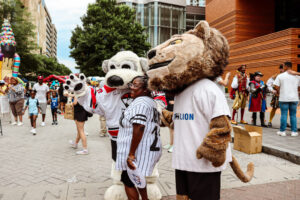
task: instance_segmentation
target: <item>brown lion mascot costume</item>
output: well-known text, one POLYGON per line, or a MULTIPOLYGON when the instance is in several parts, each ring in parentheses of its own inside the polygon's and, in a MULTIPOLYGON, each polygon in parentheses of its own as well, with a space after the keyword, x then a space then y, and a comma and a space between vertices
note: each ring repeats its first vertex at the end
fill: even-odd
POLYGON ((147 74, 149 77, 149 87, 153 90, 164 91, 175 95, 174 114, 164 110, 162 119, 164 123, 174 128, 174 147, 172 163, 172 167, 175 168, 177 199, 206 199, 211 200, 220 199, 220 177, 221 173, 226 167, 229 162, 233 170, 240 180, 244 182, 250 181, 253 175, 254 169, 253 163, 249 163, 246 174, 242 171, 237 161, 231 154, 230 142, 231 140, 231 126, 229 121, 230 111, 224 94, 213 81, 217 77, 222 75, 224 69, 228 63, 229 47, 226 38, 217 30, 210 27, 206 21, 200 21, 195 28, 181 35, 175 35, 170 39, 148 52, 149 70, 147 74))

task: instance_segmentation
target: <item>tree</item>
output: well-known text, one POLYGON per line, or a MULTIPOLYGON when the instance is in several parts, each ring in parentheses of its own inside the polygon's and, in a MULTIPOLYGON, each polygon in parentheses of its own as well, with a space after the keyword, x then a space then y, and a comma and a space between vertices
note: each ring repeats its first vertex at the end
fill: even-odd
POLYGON ((145 28, 135 21, 135 10, 125 5, 117 5, 115 0, 96 0, 96 2, 88 6, 87 12, 81 19, 83 24, 82 27, 78 26, 72 31, 71 44, 70 46, 71 50, 71 55, 75 60, 81 72, 85 73, 87 76, 94 75, 104 75, 101 66, 103 60, 110 58, 122 49, 127 50, 131 50, 140 56, 144 56, 151 46, 147 41, 147 35, 145 32, 145 28))

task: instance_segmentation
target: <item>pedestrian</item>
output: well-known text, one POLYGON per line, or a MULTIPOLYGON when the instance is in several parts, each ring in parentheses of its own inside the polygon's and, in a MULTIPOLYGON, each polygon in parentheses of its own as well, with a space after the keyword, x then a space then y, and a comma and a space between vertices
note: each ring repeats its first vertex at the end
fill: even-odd
POLYGON ((49 98, 49 102, 51 106, 52 119, 53 119, 52 125, 58 125, 57 118, 58 101, 57 93, 54 89, 54 91, 52 91, 52 95, 50 99, 49 98))
POLYGON ((238 69, 238 74, 235 76, 234 77, 231 86, 235 94, 235 96, 232 108, 233 108, 231 123, 236 125, 237 123, 235 120, 235 114, 237 113, 238 109, 241 109, 241 119, 240 123, 243 124, 247 124, 246 120, 245 122, 244 119, 244 113, 248 96, 249 80, 249 79, 246 73, 246 65, 241 65, 238 69))
POLYGON ((226 73, 224 81, 221 76, 217 77, 215 81, 214 81, 221 90, 221 91, 225 93, 225 88, 228 84, 229 80, 229 78, 231 74, 230 72, 226 73))
POLYGON ((79 151, 76 152, 77 155, 87 155, 88 153, 87 144, 87 140, 86 135, 84 129, 85 122, 87 121, 89 116, 92 116, 77 102, 77 98, 75 96, 74 99, 73 103, 74 107, 74 118, 77 130, 77 136, 75 142, 71 140, 69 141, 72 147, 72 148, 77 149, 79 141, 81 140, 83 149, 79 151))
POLYGON ((260 112, 260 117, 261 125, 262 127, 266 127, 264 120, 265 120, 266 102, 266 86, 262 80, 261 81, 261 77, 264 75, 260 72, 258 71, 254 73, 253 78, 250 83, 250 92, 249 107, 249 111, 252 112, 252 124, 256 126, 257 112, 260 112))
POLYGON ((37 98, 36 100, 36 91, 34 90, 30 90, 30 96, 27 100, 25 108, 23 112, 23 116, 28 107, 29 119, 30 117, 31 126, 32 128, 30 132, 34 134, 32 135, 36 135, 36 120, 38 116, 38 113, 42 112, 40 111, 39 102, 37 98))
POLYGON ((36 97, 39 101, 39 103, 42 115, 42 121, 41 126, 46 126, 45 121, 47 106, 47 101, 49 93, 49 88, 47 84, 43 83, 43 76, 38 76, 38 83, 34 84, 33 89, 34 90, 37 92, 36 95, 36 97))
POLYGON ((286 132, 285 132, 287 124, 287 116, 289 110, 290 121, 291 125, 291 136, 298 136, 297 127, 297 119, 296 115, 297 111, 297 107, 299 99, 298 92, 298 88, 300 85, 300 78, 297 76, 289 74, 287 71, 292 69, 292 63, 290 62, 285 62, 284 65, 284 72, 277 76, 274 82, 275 89, 276 89, 279 94, 279 106, 281 111, 280 130, 276 133, 281 136, 286 136, 286 132))
POLYGON ((10 80, 10 83, 6 89, 6 91, 8 94, 9 102, 11 110, 13 114, 14 118, 15 121, 10 124, 12 125, 16 125, 21 126, 23 125, 22 118, 23 112, 22 112, 24 104, 24 88, 22 84, 18 82, 18 79, 14 77, 12 77, 8 80, 10 80), (18 119, 19 117, 19 121, 18 123, 18 119))
POLYGON ((9 102, 8 96, 6 91, 7 87, 7 85, 4 80, 0 80, 0 114, 1 122, 5 121, 6 122, 11 122, 11 118, 9 102))
POLYGON ((272 98, 270 104, 270 105, 272 108, 271 113, 270 111, 270 116, 268 124, 268 127, 272 127, 272 121, 275 115, 276 111, 279 107, 279 95, 275 89, 274 88, 274 82, 277 76, 282 73, 284 72, 283 65, 282 63, 279 67, 279 73, 276 74, 269 78, 267 82, 268 91, 272 94, 272 98))
POLYGON ((62 116, 65 112, 65 105, 67 102, 67 98, 68 97, 64 96, 64 91, 63 84, 61 83, 58 90, 59 98, 59 100, 60 104, 59 105, 62 116))
POLYGON ((160 132, 159 119, 159 114, 157 110, 157 105, 151 96, 151 92, 147 88, 147 78, 143 76, 139 76, 134 78, 129 85, 131 92, 131 96, 134 100, 126 109, 123 113, 120 119, 120 125, 119 134, 117 140, 117 153, 116 170, 122 171, 121 180, 124 184, 125 189, 128 199, 133 200, 138 200, 140 194, 143 200, 147 200, 148 198, 146 187, 142 188, 136 188, 134 182, 129 178, 128 171, 128 167, 132 170, 139 169, 140 175, 144 177, 152 175, 154 167, 161 157, 161 144, 159 130, 160 132))

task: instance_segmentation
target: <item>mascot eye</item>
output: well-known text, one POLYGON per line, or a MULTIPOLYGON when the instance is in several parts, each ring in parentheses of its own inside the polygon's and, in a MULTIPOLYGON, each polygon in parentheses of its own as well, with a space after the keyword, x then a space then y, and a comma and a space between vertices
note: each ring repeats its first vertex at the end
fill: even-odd
POLYGON ((111 69, 116 69, 115 65, 111 65, 110 68, 111 69))
POLYGON ((130 69, 130 66, 127 64, 125 64, 121 66, 123 67, 121 68, 126 69, 130 69))
POLYGON ((170 41, 170 45, 174 45, 179 44, 183 41, 180 39, 176 39, 178 40, 175 40, 171 42, 170 41))
POLYGON ((72 81, 68 80, 65 82, 69 85, 72 83, 70 82, 72 81))

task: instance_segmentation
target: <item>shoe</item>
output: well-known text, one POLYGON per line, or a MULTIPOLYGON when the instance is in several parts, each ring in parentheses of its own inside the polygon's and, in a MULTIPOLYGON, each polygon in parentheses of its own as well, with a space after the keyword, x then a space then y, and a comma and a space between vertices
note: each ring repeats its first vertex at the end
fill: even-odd
POLYGON ((32 129, 33 136, 34 135, 36 135, 36 129, 32 129))
POLYGON ((296 137, 298 136, 298 132, 291 132, 291 136, 296 137))
POLYGON ((55 125, 58 125, 58 123, 59 122, 55 121, 55 125))
POLYGON ((30 131, 30 133, 33 133, 34 128, 33 127, 30 131))
POLYGON ((46 125, 44 121, 43 123, 42 121, 41 126, 45 126, 46 125))
POLYGON ((88 150, 86 149, 82 149, 84 150, 78 151, 75 153, 78 155, 87 155, 88 154, 88 150))
POLYGON ((12 122, 11 125, 17 125, 17 122, 12 122))
POLYGON ((100 137, 106 137, 106 133, 100 133, 100 137))
POLYGON ((246 121, 242 120, 239 122, 242 124, 248 124, 246 121))
POLYGON ((88 136, 89 135, 88 132, 85 132, 85 135, 88 136))
POLYGON ((78 147, 78 145, 74 142, 71 140, 69 140, 69 142, 72 148, 77 149, 78 147))
POLYGON ((170 153, 174 152, 173 151, 173 145, 171 145, 168 151, 170 153))
POLYGON ((24 124, 21 122, 20 122, 16 125, 21 126, 24 124))
POLYGON ((53 120, 52 125, 55 125, 55 121, 54 122, 53 120))
POLYGON ((272 123, 270 121, 268 124, 269 129, 270 128, 272 128, 272 123))
POLYGON ((280 136, 284 136, 283 137, 287 135, 285 134, 287 133, 279 131, 276 133, 280 136))
POLYGON ((237 125, 237 122, 235 120, 231 120, 231 124, 237 125))
POLYGON ((163 148, 169 150, 171 146, 170 144, 166 144, 168 145, 163 146, 163 148))
POLYGON ((261 126, 262 127, 266 127, 268 126, 264 124, 266 123, 262 123, 261 126))

